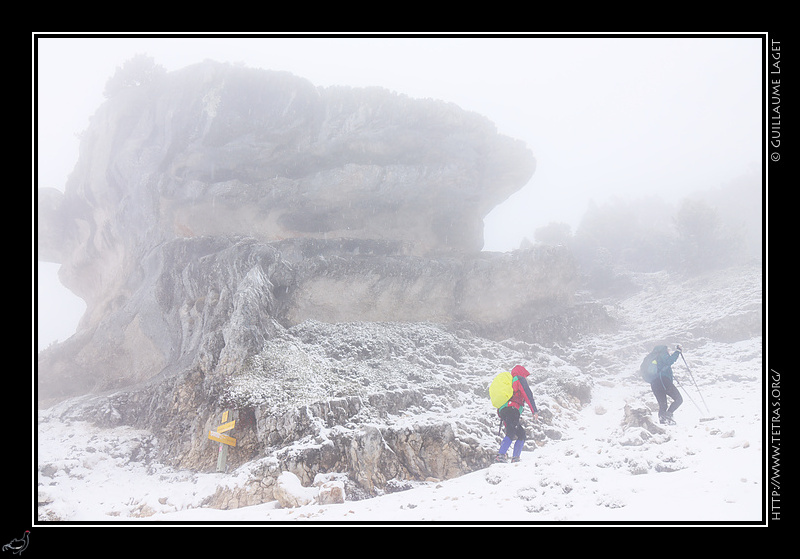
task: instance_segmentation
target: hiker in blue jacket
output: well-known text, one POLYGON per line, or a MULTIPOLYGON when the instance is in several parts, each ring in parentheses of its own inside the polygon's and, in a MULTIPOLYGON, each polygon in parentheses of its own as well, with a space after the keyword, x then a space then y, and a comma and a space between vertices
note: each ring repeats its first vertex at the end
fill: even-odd
POLYGON ((659 419, 661 424, 675 424, 673 413, 682 403, 683 399, 678 389, 673 382, 673 372, 671 367, 681 354, 682 349, 680 345, 677 345, 676 350, 670 355, 665 345, 662 351, 656 355, 658 374, 656 378, 651 382, 651 388, 659 405, 659 419), (667 408, 668 396, 672 399, 672 403, 667 408))
POLYGON ((538 413, 531 390, 526 380, 530 373, 524 367, 517 365, 511 371, 513 379, 512 383, 513 395, 509 401, 498 409, 498 414, 504 423, 506 435, 502 441, 495 460, 501 462, 507 462, 507 452, 513 439, 515 441, 511 462, 518 462, 526 439, 526 432, 520 423, 521 410, 526 401, 534 416, 534 420, 538 420, 538 413))

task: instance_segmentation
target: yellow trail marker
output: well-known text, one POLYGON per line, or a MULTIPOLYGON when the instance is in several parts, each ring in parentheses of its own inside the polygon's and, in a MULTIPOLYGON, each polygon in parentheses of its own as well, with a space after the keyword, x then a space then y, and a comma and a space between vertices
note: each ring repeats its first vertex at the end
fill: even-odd
POLYGON ((209 431, 208 438, 222 443, 231 446, 236 446, 236 439, 220 433, 213 431, 209 431))
POLYGON ((225 432, 233 429, 235 425, 236 420, 232 420, 232 421, 222 424, 217 427, 217 432, 219 433, 223 433, 225 432))

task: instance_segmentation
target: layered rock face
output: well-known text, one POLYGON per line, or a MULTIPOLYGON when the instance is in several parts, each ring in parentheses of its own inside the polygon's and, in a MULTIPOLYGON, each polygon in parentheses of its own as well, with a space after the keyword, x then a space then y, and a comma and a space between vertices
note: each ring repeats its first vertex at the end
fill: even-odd
POLYGON ((115 277, 149 250, 171 239, 241 234, 264 242, 293 238, 387 240, 408 253, 423 254, 456 250, 479 251, 482 246, 483 216, 527 182, 535 169, 535 160, 523 143, 498 134, 488 119, 443 102, 412 99, 380 89, 318 89, 305 80, 286 74, 207 63, 162 77, 148 85, 125 89, 100 106, 82 140, 80 160, 61 197, 53 191, 39 193, 39 258, 64 264, 63 281, 91 305, 102 291, 119 291, 121 281, 115 277))
MULTIPOLYGON (((439 101, 415 100, 380 89, 319 89, 303 79, 287 74, 207 62, 118 92, 99 108, 81 142, 81 157, 63 192, 40 188, 38 218, 38 258, 61 264, 60 280, 88 304, 78 337, 92 337, 76 360, 84 370, 100 360, 104 374, 65 371, 74 363, 57 367, 76 393, 141 381, 185 358, 190 343, 209 327, 185 323, 195 305, 220 306, 217 300, 251 273, 272 282, 262 295, 283 301, 282 316, 266 309, 260 300, 248 310, 262 322, 268 317, 295 323, 311 317, 323 320, 412 320, 502 322, 523 303, 568 295, 569 283, 549 290, 563 278, 536 274, 527 263, 509 273, 511 262, 496 270, 480 257, 467 264, 459 260, 465 252, 475 256, 482 247, 483 216, 529 180, 536 162, 522 143, 500 135, 487 119, 439 101), (276 249, 275 241, 310 238, 318 244, 276 249), (196 284, 176 293, 170 284, 183 280, 196 284), (241 252, 240 237, 262 248, 241 252), (270 265, 254 265, 252 259, 271 258, 270 265), (188 316, 170 318, 183 304, 188 316), (515 298, 498 304, 505 292, 515 292, 515 298), (457 255, 455 260, 435 260, 444 254, 457 255), (389 261, 370 260, 389 255, 389 261)), ((48 397, 49 370, 40 370, 40 397, 48 397)))
MULTIPOLYGON (((270 343, 306 323, 432 323, 495 339, 537 339, 569 335, 576 272, 568 256, 557 249, 532 249, 509 254, 481 253, 484 215, 527 182, 535 169, 534 157, 522 143, 498 134, 487 119, 440 101, 415 100, 380 89, 319 88, 292 75, 206 62, 118 92, 98 110, 82 139, 80 158, 63 192, 40 188, 38 200, 38 259, 61 263, 61 281, 88 304, 78 332, 69 340, 40 354, 38 362, 38 400, 42 406, 74 396, 112 394, 113 405, 93 403, 94 415, 140 425, 161 433, 175 463, 198 468, 209 459, 205 421, 233 402, 234 383, 270 343)), ((241 408, 253 428, 238 447, 240 461, 263 454, 271 447, 264 427, 295 408, 279 411, 253 399, 241 408)), ((331 465, 357 469, 359 444, 344 436, 331 465)), ((477 461, 452 458, 454 465, 438 468, 449 475, 477 461)), ((387 479, 384 473, 365 476, 361 485, 368 488, 387 479)), ((449 442, 454 458, 467 445, 449 442)), ((409 467, 404 475, 422 475, 426 469, 409 467)), ((273 392, 285 389, 263 378, 273 392)), ((318 393, 314 402, 331 396, 318 393)))

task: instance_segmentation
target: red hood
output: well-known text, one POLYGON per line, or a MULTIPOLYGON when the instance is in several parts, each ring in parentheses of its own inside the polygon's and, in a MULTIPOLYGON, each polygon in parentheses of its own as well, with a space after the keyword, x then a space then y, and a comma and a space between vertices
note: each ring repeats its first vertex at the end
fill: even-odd
POLYGON ((511 372, 513 377, 514 376, 518 376, 527 377, 529 376, 529 372, 523 367, 519 365, 518 365, 513 368, 511 372))

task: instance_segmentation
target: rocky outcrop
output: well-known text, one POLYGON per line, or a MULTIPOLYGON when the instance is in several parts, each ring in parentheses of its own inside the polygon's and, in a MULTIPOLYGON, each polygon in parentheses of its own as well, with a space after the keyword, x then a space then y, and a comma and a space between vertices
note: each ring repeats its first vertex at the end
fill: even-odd
POLYGON ((129 273, 153 248, 177 238, 245 236, 265 242, 294 238, 382 240, 415 254, 481 250, 484 216, 528 181, 534 171, 535 159, 523 143, 501 135, 486 118, 440 101, 413 99, 379 89, 317 88, 304 79, 287 74, 206 62, 118 93, 98 109, 81 141, 81 156, 62 194, 51 189, 39 190, 38 258, 62 263, 62 282, 87 302, 87 327, 97 322, 120 292, 131 292, 129 273))
POLYGON ((371 252, 376 247, 366 242, 287 241, 267 245, 253 239, 206 237, 195 239, 178 239, 158 246, 131 271, 129 282, 138 286, 134 293, 120 293, 96 326, 84 329, 61 345, 39 355, 38 398, 42 402, 123 388, 193 368, 204 374, 227 374, 238 369, 282 329, 310 320, 327 322, 390 321, 460 324, 474 332, 496 340, 511 337, 541 342, 567 339, 581 330, 580 319, 592 308, 572 305, 572 290, 577 276, 568 257, 552 247, 505 254, 495 253, 438 259, 371 252))
MULTIPOLYGON (((494 345, 514 338, 513 356, 529 363, 537 359, 536 343, 567 340, 608 320, 595 306, 575 304, 576 267, 564 249, 539 247, 502 254, 481 252, 483 216, 529 180, 536 162, 525 145, 499 134, 487 119, 444 102, 411 99, 379 89, 318 88, 295 76, 207 62, 118 92, 98 110, 82 139, 80 159, 63 192, 39 189, 37 226, 39 259, 61 263, 61 281, 87 302, 87 311, 74 337, 38 355, 37 398, 42 408, 67 399, 64 412, 107 425, 134 425, 154 433, 162 462, 193 469, 213 468, 217 450, 207 437, 225 410, 237 421, 237 445, 228 462, 231 469, 258 462, 264 465, 248 483, 247 498, 234 492, 219 497, 227 503, 272 497, 279 471, 290 471, 306 485, 325 472, 346 473, 351 494, 371 494, 411 479, 448 478, 486 464, 487 449, 479 434, 491 429, 492 417, 476 425, 446 412, 480 397, 497 369, 513 366, 494 345)), ((568 366, 556 374, 550 362, 541 387, 559 408, 581 406, 592 384, 568 366)), ((539 440, 559 437, 557 415, 545 409, 539 440)))
POLYGON ((209 431, 216 430, 223 411, 230 411, 225 420, 237 422, 228 434, 237 440, 227 457, 227 472, 237 472, 206 504, 224 509, 276 500, 276 482, 283 472, 290 472, 306 488, 314 487, 323 475, 335 475, 344 480, 346 499, 354 500, 385 492, 411 481, 452 478, 491 464, 499 422, 488 401, 487 388, 497 370, 522 362, 528 366, 540 418, 539 423, 528 422, 527 451, 560 439, 572 414, 590 402, 593 382, 590 377, 536 345, 518 341, 494 342, 460 329, 447 330, 433 324, 364 322, 332 324, 309 321, 283 330, 255 356, 227 375, 190 372, 169 376, 124 391, 70 399, 47 410, 67 422, 90 421, 105 428, 128 425, 149 430, 153 437, 150 459, 179 468, 208 472, 215 471, 220 446, 208 438, 209 431))
POLYGON ((551 249, 509 255, 482 255, 482 217, 530 178, 535 160, 522 143, 500 135, 485 118, 444 102, 412 99, 379 89, 319 88, 296 76, 208 62, 170 74, 148 73, 153 81, 114 80, 139 86, 120 89, 97 111, 81 141, 81 157, 63 192, 40 188, 37 226, 39 259, 59 262, 61 281, 88 304, 78 332, 60 350, 39 356, 39 402, 121 388, 194 367, 211 374, 236 368, 274 334, 276 325, 290 326, 308 319, 327 321, 390 320, 472 324, 479 332, 496 337, 514 335, 563 312, 575 286, 575 269, 567 255, 551 249))

